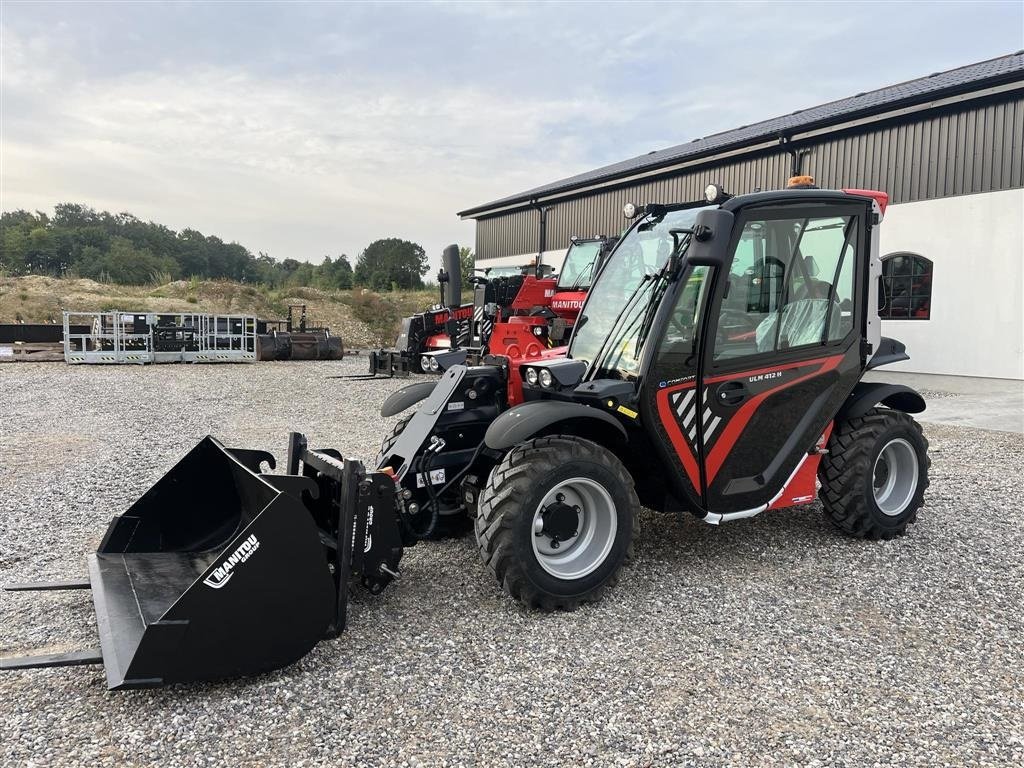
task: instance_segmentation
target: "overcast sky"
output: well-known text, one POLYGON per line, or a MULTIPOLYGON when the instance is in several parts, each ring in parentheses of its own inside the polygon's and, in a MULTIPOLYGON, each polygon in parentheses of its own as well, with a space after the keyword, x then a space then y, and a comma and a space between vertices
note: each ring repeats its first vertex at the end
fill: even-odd
POLYGON ((1024 48, 1024 2, 782 4, 670 3, 389 3, 56 3, 1 1, 0 52, 2 71, 0 207, 51 210, 55 202, 81 202, 104 210, 127 211, 178 229, 190 226, 276 257, 320 261, 324 255, 356 254, 377 237, 396 236, 420 242, 433 260, 447 242, 473 245, 474 224, 457 220, 456 211, 604 164, 838 98, 1024 48))

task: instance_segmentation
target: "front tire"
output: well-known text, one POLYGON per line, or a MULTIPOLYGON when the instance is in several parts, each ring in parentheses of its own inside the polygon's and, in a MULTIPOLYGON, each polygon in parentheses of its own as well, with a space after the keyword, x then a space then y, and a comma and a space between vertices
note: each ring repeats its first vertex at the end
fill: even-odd
POLYGON ((888 539, 904 534, 909 524, 915 522, 929 483, 928 443, 918 423, 909 414, 884 408, 872 408, 864 416, 837 423, 828 444, 829 453, 824 456, 819 467, 818 476, 822 486, 820 495, 826 515, 832 523, 846 533, 859 538, 888 539))
POLYGON ((629 472, 611 452, 591 441, 569 436, 555 436, 536 439, 514 448, 492 472, 480 497, 475 529, 480 556, 506 593, 528 606, 549 610, 573 610, 584 602, 596 601, 617 579, 619 571, 631 552, 635 519, 640 505, 629 472))

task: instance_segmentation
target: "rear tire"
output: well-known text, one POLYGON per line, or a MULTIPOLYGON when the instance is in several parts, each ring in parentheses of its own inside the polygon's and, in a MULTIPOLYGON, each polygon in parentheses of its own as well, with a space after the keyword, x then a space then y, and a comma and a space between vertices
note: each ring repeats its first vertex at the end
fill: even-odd
POLYGON ((541 437, 514 448, 492 472, 480 496, 475 530, 480 556, 505 592, 526 605, 547 610, 573 610, 583 602, 594 602, 616 581, 622 565, 631 554, 635 518, 640 507, 629 472, 611 452, 591 441, 569 436, 541 437))
POLYGON ((888 539, 904 534, 908 525, 916 521, 929 481, 928 443, 918 423, 909 414, 884 408, 872 408, 864 416, 837 423, 828 443, 829 453, 822 458, 817 475, 822 485, 820 495, 826 516, 842 531, 857 538, 888 539))

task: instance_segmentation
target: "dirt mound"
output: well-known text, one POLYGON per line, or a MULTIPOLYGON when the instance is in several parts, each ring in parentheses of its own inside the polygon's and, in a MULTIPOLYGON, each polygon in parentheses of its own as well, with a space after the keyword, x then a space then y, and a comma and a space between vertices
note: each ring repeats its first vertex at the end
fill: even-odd
POLYGON ((382 295, 359 289, 352 291, 328 291, 307 287, 295 287, 276 290, 224 280, 179 280, 156 286, 126 286, 73 278, 61 279, 30 274, 30 276, 0 278, 0 322, 61 323, 63 311, 110 311, 187 312, 251 314, 266 320, 286 319, 289 304, 306 305, 308 323, 329 327, 334 335, 340 335, 348 348, 391 346, 396 338, 401 317, 422 310, 435 300, 433 294, 422 291, 382 295))

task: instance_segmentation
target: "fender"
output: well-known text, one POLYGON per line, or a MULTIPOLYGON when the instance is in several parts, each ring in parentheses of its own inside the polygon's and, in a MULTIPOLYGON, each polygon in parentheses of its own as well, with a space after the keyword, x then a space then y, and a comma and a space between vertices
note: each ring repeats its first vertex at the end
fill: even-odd
POLYGON ((434 381, 427 381, 412 384, 395 391, 386 398, 380 409, 380 416, 385 417, 396 415, 428 397, 438 383, 434 381))
POLYGON ((580 404, 546 400, 529 402, 515 407, 499 415, 488 428, 485 434, 484 441, 487 447, 498 450, 506 450, 533 437, 549 426, 556 423, 576 419, 596 420, 612 425, 626 438, 627 434, 622 424, 613 416, 596 408, 580 404))
POLYGON ((908 413, 919 413, 924 411, 926 407, 925 399, 916 391, 904 385, 869 382, 861 382, 857 384, 840 409, 836 420, 845 420, 862 416, 870 409, 880 403, 892 409, 908 413))

